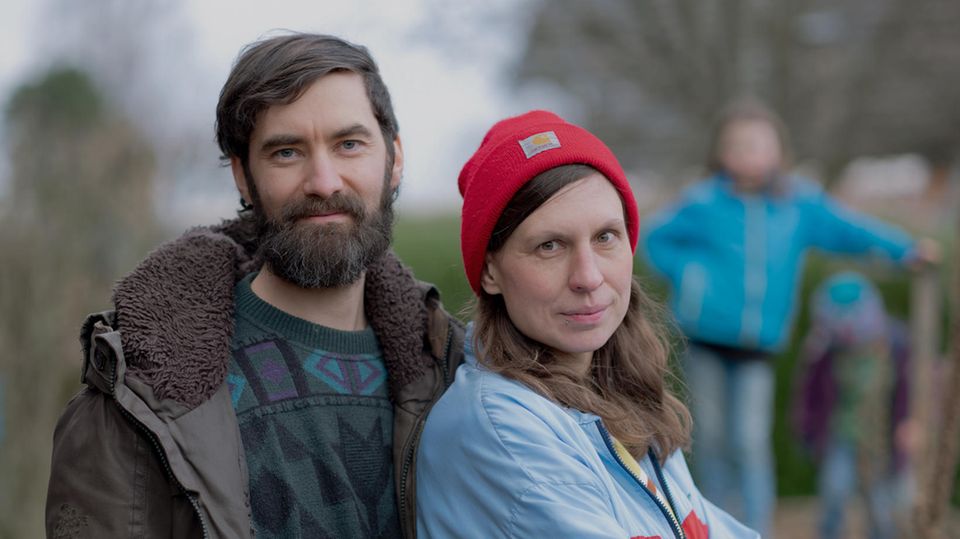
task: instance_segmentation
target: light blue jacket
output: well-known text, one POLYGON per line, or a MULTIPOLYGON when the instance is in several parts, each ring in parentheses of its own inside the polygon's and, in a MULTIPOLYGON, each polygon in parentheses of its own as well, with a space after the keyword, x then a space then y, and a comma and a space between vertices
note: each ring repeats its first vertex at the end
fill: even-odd
POLYGON ((735 193, 728 178, 718 174, 686 189, 678 202, 648 218, 643 231, 644 250, 653 269, 664 276, 671 286, 670 306, 680 327, 688 337, 716 344, 773 352, 779 351, 786 343, 792 327, 799 279, 808 247, 815 247, 832 252, 862 255, 875 254, 900 263, 912 255, 913 240, 903 230, 843 207, 811 181, 794 177, 784 178, 783 192, 777 196, 768 193, 748 195, 735 193))
POLYGON ((455 381, 429 414, 419 448, 417 471, 417 525, 419 538, 526 538, 573 539, 690 538, 757 538, 756 534, 702 498, 693 483, 681 452, 670 455, 662 469, 648 456, 639 462, 650 478, 657 478, 658 490, 668 493, 680 522, 676 522, 615 456, 608 434, 599 417, 557 405, 519 383, 480 367, 468 349, 467 361, 457 369, 455 381))

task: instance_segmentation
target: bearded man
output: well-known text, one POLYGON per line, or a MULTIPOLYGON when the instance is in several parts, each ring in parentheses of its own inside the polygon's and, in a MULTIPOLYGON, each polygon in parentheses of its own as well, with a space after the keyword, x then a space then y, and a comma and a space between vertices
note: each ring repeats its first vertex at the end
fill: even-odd
POLYGON ((415 279, 390 251, 394 199, 402 177, 403 152, 388 91, 368 50, 330 35, 288 34, 253 43, 241 52, 222 90, 217 110, 217 141, 242 197, 239 218, 215 226, 194 229, 153 252, 115 288, 112 310, 90 316, 82 328, 84 389, 69 403, 56 428, 46 518, 49 537, 415 537, 415 455, 425 414, 449 384, 462 357, 463 328, 442 309, 436 289, 415 279))

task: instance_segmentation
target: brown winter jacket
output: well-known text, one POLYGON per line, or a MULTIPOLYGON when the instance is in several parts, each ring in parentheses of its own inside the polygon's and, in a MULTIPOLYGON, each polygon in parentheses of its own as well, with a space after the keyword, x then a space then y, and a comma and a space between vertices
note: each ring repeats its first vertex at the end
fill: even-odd
MULTIPOLYGON (((243 538, 252 536, 246 465, 237 422, 225 382, 234 320, 233 290, 237 281, 256 267, 254 236, 249 225, 236 219, 215 227, 195 229, 156 250, 115 288, 113 311, 90 316, 82 329, 84 389, 69 402, 56 427, 46 511, 47 536, 52 538, 177 537, 243 538)), ((383 349, 395 415, 393 453, 400 518, 405 537, 415 537, 415 463, 417 446, 427 412, 452 380, 455 368, 462 361, 463 327, 443 310, 435 288, 417 281, 390 252, 366 272, 365 311, 383 349)))

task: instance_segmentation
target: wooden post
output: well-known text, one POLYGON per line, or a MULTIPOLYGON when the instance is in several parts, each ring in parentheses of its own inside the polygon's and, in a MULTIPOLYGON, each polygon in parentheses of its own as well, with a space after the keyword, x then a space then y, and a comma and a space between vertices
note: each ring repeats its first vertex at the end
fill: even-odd
MULTIPOLYGON (((921 452, 914 457, 921 464, 916 468, 918 484, 914 516, 914 537, 939 539, 943 538, 960 455, 960 318, 955 311, 951 317, 950 340, 950 352, 945 361, 935 367, 929 362, 919 367, 923 372, 916 372, 920 377, 914 380, 912 404, 918 405, 923 422, 919 424, 924 441, 921 452)), ((920 274, 914 284, 918 289, 913 290, 911 320, 917 312, 912 338, 916 339, 913 344, 921 354, 920 362, 935 358, 940 335, 935 328, 929 334, 926 325, 931 323, 939 328, 941 303, 943 295, 935 292, 936 278, 933 268, 926 268, 927 275, 920 274)), ((951 294, 960 294, 960 258, 957 259, 950 277, 953 286, 949 287, 951 294)), ((957 308, 960 304, 960 296, 953 298, 948 307, 957 308)), ((960 249, 955 249, 954 257, 960 257, 960 249)))
POLYGON ((940 536, 940 526, 941 514, 938 493, 940 487, 936 473, 940 442, 939 432, 942 419, 936 397, 943 394, 935 389, 936 384, 949 393, 949 384, 938 383, 933 375, 935 361, 938 355, 940 336, 941 295, 936 267, 926 266, 914 272, 911 283, 910 330, 911 356, 911 393, 910 412, 911 418, 919 433, 918 445, 911 459, 916 483, 913 518, 913 536, 932 539, 940 536))

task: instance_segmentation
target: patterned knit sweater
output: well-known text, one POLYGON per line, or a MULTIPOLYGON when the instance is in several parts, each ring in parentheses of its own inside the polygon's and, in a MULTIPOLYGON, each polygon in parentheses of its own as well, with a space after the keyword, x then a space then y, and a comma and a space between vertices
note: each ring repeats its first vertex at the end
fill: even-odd
POLYGON ((250 274, 236 285, 235 298, 237 316, 227 380, 238 421, 249 471, 252 518, 258 537, 400 537, 391 456, 393 412, 386 385, 387 372, 374 330, 340 331, 310 323, 271 306, 253 293, 250 284, 255 274, 250 274))

